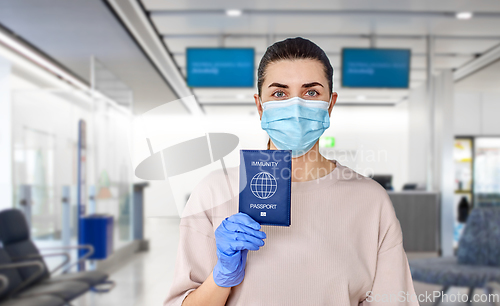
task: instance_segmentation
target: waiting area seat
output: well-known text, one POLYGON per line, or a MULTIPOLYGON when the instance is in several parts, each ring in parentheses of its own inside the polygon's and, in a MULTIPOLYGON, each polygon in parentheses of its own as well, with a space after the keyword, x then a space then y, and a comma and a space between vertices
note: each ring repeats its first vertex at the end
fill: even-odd
POLYGON ((45 270, 44 265, 39 260, 31 261, 25 261, 17 263, 12 261, 5 249, 0 248, 0 274, 8 280, 6 288, 0 294, 0 306, 11 305, 62 305, 87 291, 89 288, 88 284, 76 282, 69 282, 61 286, 42 285, 38 286, 33 286, 35 281, 45 270), (19 272, 19 268, 26 268, 35 269, 33 275, 24 281, 19 272))
MULTIPOLYGON (((91 289, 103 284, 113 284, 108 279, 108 275, 99 271, 91 271, 72 273, 65 273, 52 277, 43 258, 47 254, 41 254, 36 246, 30 239, 30 231, 23 213, 15 209, 8 209, 0 212, 0 239, 2 247, 0 251, 0 274, 8 280, 6 289, 0 293, 0 306, 11 305, 63 305, 91 289)), ((58 253, 54 255, 60 255, 66 253, 58 253)))
MULTIPOLYGON (((471 299, 475 288, 483 288, 487 293, 491 293, 491 288, 487 283, 496 282, 500 282, 500 207, 485 207, 483 208, 476 208, 472 210, 459 243, 456 257, 449 257, 431 258, 412 260, 409 263, 413 280, 433 284, 437 284, 443 286, 442 292, 446 292, 451 287, 465 287, 469 288, 469 300, 471 299)), ((442 300, 438 299, 435 304, 436 306, 442 300)))

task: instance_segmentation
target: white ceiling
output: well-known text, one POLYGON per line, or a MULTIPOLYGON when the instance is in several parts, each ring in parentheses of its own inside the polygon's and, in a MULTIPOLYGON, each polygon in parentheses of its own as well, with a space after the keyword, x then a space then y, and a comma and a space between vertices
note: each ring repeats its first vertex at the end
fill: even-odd
MULTIPOLYGON (((99 0, 0 0, 0 23, 86 81, 90 80, 90 60, 93 55, 102 62, 123 82, 134 92, 134 113, 142 113, 162 104, 178 99, 172 90, 150 62, 104 2, 99 0)), ((171 112, 183 114, 187 113, 186 109, 180 105, 171 112)))
MULTIPOLYGON (((253 47, 256 52, 255 62, 256 66, 268 46, 274 42, 288 37, 303 36, 315 42, 327 52, 335 70, 335 89, 339 94, 339 103, 393 103, 401 101, 408 95, 407 90, 367 89, 345 89, 340 87, 340 52, 343 47, 370 47, 369 34, 375 34, 374 46, 384 48, 408 48, 412 49, 411 76, 411 87, 420 86, 426 79, 426 34, 436 35, 434 65, 435 70, 457 68, 500 43, 500 1, 486 0, 380 0, 376 1, 332 0, 287 1, 283 0, 231 1, 182 0, 176 1, 154 0, 134 0, 140 2, 185 76, 185 51, 187 47, 253 47), (460 11, 472 11, 476 15, 470 20, 457 20, 453 14, 460 11), (238 17, 230 17, 225 14, 225 9, 243 9, 243 14, 238 17)), ((136 112, 140 113, 176 98, 172 91, 105 4, 99 0, 40 0, 35 2, 27 0, 2 0, 0 4, 0 22, 86 80, 89 76, 90 56, 95 55, 134 91, 136 112)), ((207 113, 242 113, 255 112, 252 98, 257 88, 210 89, 193 89, 199 101, 207 113)), ((500 64, 495 64, 475 75, 460 81, 457 88, 500 88, 495 82, 500 64)), ((183 108, 175 111, 182 114, 187 111, 183 108)))
POLYGON ((142 0, 143 4, 149 9, 157 10, 162 9, 178 10, 179 9, 258 9, 278 11, 282 9, 315 9, 322 10, 326 9, 353 10, 365 9, 366 10, 383 10, 444 11, 467 10, 487 12, 500 11, 500 2, 488 0, 425 0, 379 0, 375 1, 371 0, 317 0, 301 1, 279 0, 270 1, 266 0, 256 0, 252 1, 242 0, 214 0, 208 1, 200 0, 178 1, 150 0, 142 0))
POLYGON ((480 92, 500 92, 500 61, 498 61, 493 64, 464 79, 458 81, 455 85, 455 91, 480 92))
MULTIPOLYGON (((343 47, 370 47, 369 33, 377 36, 374 41, 376 48, 410 48, 412 52, 410 87, 420 86, 426 79, 426 35, 435 35, 435 49, 434 66, 436 70, 457 68, 500 43, 500 1, 419 0, 357 1, 350 0, 336 1, 327 0, 305 1, 213 1, 197 0, 183 1, 141 0, 154 25, 185 75, 185 48, 190 47, 254 47, 256 52, 256 68, 267 47, 274 42, 290 37, 301 36, 312 40, 326 51, 335 70, 335 89, 339 94, 339 103, 359 102, 358 96, 364 97, 363 103, 388 103, 401 101, 408 94, 406 90, 340 89, 340 52, 343 47), (454 17, 455 12, 472 11, 475 15, 471 20, 459 20, 454 17), (240 17, 230 17, 225 14, 225 9, 243 9, 240 17)), ((227 103, 249 107, 253 100, 252 95, 256 92, 256 88, 240 89, 194 89, 197 98, 207 111, 217 111, 217 106, 227 103)))

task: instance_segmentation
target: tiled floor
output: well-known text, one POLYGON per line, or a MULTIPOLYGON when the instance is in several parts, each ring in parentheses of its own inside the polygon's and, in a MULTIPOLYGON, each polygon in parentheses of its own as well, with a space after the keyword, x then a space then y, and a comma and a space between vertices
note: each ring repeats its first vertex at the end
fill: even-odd
MULTIPOLYGON (((111 278, 116 281, 117 285, 112 292, 106 294, 88 293, 71 304, 75 306, 107 306, 111 305, 130 306, 161 305, 171 284, 179 236, 178 224, 179 220, 175 218, 149 218, 146 223, 146 234, 150 241, 150 251, 138 254, 124 266, 112 274, 111 278)), ((415 282, 414 284, 417 294, 428 292, 439 291, 441 287, 415 282)), ((485 303, 471 303, 447 302, 440 304, 444 306, 475 305, 489 305, 485 303)), ((453 288, 448 293, 452 294, 461 293, 467 293, 467 289, 453 288)), ((422 256, 421 254, 408 254, 409 259, 422 256)), ((433 305, 431 302, 422 302, 421 306, 433 305)), ((481 294, 483 290, 477 290, 475 294, 481 294)), ((428 254, 425 256, 433 256, 428 254)))

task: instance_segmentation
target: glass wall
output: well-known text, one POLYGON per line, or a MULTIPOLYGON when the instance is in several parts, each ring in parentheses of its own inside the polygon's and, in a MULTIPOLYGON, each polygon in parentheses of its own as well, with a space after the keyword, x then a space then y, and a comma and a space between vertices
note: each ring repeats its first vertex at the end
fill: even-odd
POLYGON ((109 214, 114 216, 115 226, 115 247, 122 245, 131 240, 132 236, 131 212, 132 200, 132 167, 130 155, 131 127, 131 118, 125 113, 120 111, 106 103, 96 103, 93 120, 94 156, 93 171, 95 175, 95 213, 102 214, 109 214))
POLYGON ((474 145, 475 154, 474 171, 474 189, 476 206, 500 206, 500 137, 476 137, 474 145))
MULTIPOLYGON (((92 105, 71 93, 62 91, 29 89, 31 90, 13 90, 12 97, 13 132, 13 155, 14 207, 22 209, 28 213, 28 219, 32 229, 33 238, 39 240, 60 240, 62 235, 63 213, 63 189, 68 188, 70 192, 68 201, 71 218, 70 222, 72 237, 76 238, 76 204, 77 164, 78 120, 90 120, 92 105)), ((93 173, 90 171, 88 181, 93 185, 93 173)))
POLYGON ((112 215, 114 219, 114 249, 117 249, 132 240, 132 165, 130 161, 131 113, 127 110, 106 99, 92 99, 80 92, 64 90, 27 88, 17 88, 12 91, 13 140, 13 159, 14 207, 24 210, 32 229, 32 237, 40 246, 50 246, 77 243, 77 232, 78 136, 78 125, 80 120, 85 121, 87 127, 86 140, 87 146, 85 167, 87 198, 85 210, 87 214, 105 214, 112 215))

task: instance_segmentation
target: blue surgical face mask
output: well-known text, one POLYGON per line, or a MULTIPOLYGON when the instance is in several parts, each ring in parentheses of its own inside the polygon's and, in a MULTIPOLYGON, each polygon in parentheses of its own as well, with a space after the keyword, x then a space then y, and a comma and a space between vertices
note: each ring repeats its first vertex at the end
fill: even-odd
POLYGON ((303 155, 311 149, 323 133, 330 125, 329 115, 328 110, 329 106, 329 102, 316 100, 306 100, 296 97, 287 100, 271 101, 262 103, 262 107, 263 111, 261 121, 261 128, 266 131, 277 148, 281 150, 292 150, 292 157, 298 157, 303 155))

